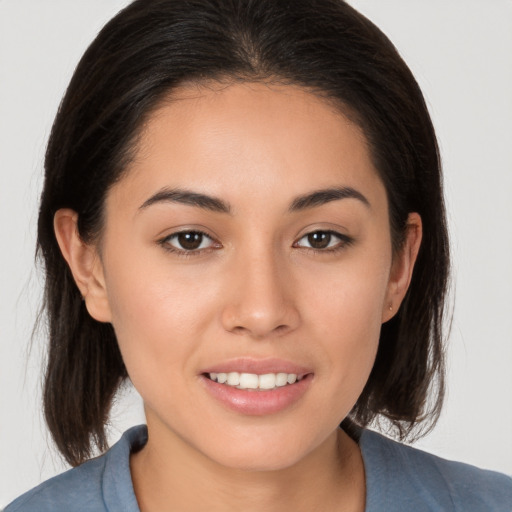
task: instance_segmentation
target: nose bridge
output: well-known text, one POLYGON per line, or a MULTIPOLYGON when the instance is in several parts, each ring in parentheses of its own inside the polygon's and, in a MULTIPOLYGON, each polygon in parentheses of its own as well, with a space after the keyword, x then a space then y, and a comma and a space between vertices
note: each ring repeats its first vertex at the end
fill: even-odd
POLYGON ((283 255, 267 240, 266 243, 237 254, 232 269, 233 280, 223 314, 224 325, 226 329, 240 333, 246 333, 258 338, 277 333, 281 333, 296 328, 298 321, 298 312, 293 300, 292 285, 287 272, 283 255))

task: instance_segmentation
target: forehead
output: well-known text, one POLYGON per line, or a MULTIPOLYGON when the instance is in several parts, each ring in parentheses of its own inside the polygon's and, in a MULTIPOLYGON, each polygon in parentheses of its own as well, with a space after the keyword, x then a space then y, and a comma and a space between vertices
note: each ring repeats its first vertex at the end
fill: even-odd
POLYGON ((371 161, 366 139, 361 129, 331 103, 298 86, 256 83, 216 84, 190 85, 174 90, 149 117, 140 135, 135 158, 121 182, 143 201, 145 196, 161 187, 185 187, 222 197, 245 191, 255 198, 260 194, 299 196, 313 187, 317 189, 334 185, 351 186, 370 190, 383 187, 371 161))

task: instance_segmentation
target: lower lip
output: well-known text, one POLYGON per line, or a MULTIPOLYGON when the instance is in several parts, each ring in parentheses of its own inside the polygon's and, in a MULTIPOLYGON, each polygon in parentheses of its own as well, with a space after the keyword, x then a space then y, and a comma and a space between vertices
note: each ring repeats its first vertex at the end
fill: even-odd
POLYGON ((305 393, 311 384, 313 375, 309 374, 295 383, 275 388, 272 390, 245 390, 216 382, 203 375, 201 377, 207 390, 211 395, 225 406, 232 410, 245 415, 266 415, 280 412, 298 402, 305 393))

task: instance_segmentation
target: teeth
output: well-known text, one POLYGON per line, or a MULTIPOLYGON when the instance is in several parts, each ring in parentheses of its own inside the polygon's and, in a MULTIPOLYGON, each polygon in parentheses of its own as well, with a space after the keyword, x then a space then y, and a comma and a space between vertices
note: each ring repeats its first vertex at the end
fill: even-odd
POLYGON ((277 386, 276 385, 276 380, 277 376, 274 374, 265 374, 259 376, 259 388, 262 389, 272 389, 277 386))
POLYGON ((287 383, 289 384, 293 384, 297 379, 297 375, 293 374, 288 374, 287 377, 287 383))
POLYGON ((238 386, 240 383, 240 374, 237 372, 231 372, 227 374, 227 384, 231 386, 238 386))
POLYGON ((229 373, 212 373, 208 374, 209 378, 214 381, 241 389, 251 389, 270 390, 297 382, 301 380, 303 376, 295 374, 279 373, 272 373, 260 375, 248 373, 231 372, 229 373))
POLYGON ((279 387, 285 386, 288 382, 288 374, 284 373, 278 373, 276 376, 276 386, 279 387))
POLYGON ((242 373, 240 376, 239 383, 239 387, 242 389, 257 389, 259 386, 259 379, 258 375, 254 374, 242 373))

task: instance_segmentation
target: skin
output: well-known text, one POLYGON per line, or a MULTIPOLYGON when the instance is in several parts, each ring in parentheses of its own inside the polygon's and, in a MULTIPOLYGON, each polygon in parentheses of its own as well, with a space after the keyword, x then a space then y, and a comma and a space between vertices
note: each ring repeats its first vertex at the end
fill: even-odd
POLYGON ((371 161, 363 132, 329 104, 299 87, 247 83, 183 87, 158 109, 145 124, 135 161, 107 195, 104 231, 98 244, 85 245, 77 234, 75 212, 61 209, 54 218, 57 237, 92 317, 113 324, 129 375, 144 401, 149 433, 148 444, 130 459, 134 488, 142 511, 193 510, 331 510, 364 511, 365 496, 364 468, 357 444, 337 427, 354 405, 367 380, 375 358, 381 325, 396 312, 408 287, 421 238, 421 218, 412 212, 402 250, 392 255, 386 191, 371 161), (243 414, 227 408, 206 391, 201 373, 209 366, 237 357, 285 359, 309 369, 310 384, 297 401, 276 413, 259 415, 243 414), (230 214, 172 201, 158 201, 140 208, 158 192, 178 187, 217 198, 230 205, 230 214), (366 198, 344 198, 290 212, 290 205, 299 197, 331 187, 350 187, 366 198), (185 251, 171 235, 182 230, 206 232, 200 251, 185 251), (314 250, 306 234, 333 231, 329 248, 314 250))

